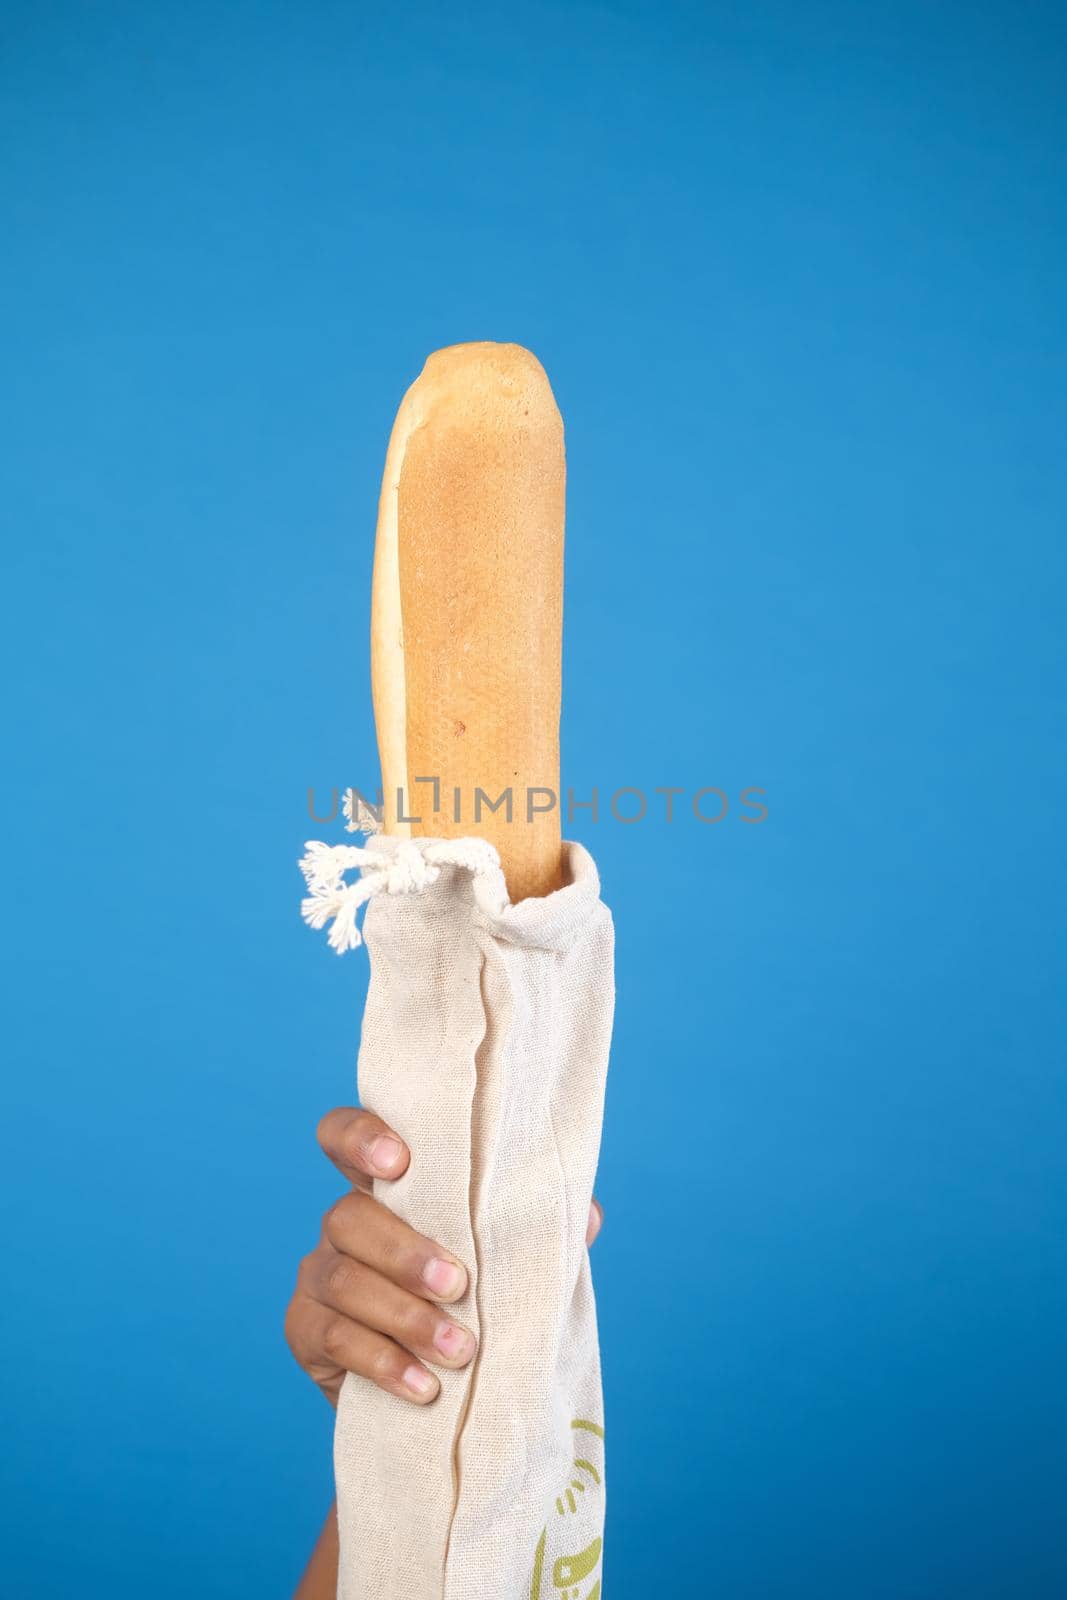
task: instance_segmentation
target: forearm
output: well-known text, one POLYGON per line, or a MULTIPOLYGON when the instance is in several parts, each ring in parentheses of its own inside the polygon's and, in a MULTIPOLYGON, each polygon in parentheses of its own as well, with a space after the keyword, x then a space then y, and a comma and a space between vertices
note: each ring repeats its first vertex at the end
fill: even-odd
POLYGON ((336 1505, 332 1505, 302 1577, 292 1600, 336 1600, 338 1569, 338 1537, 336 1505))

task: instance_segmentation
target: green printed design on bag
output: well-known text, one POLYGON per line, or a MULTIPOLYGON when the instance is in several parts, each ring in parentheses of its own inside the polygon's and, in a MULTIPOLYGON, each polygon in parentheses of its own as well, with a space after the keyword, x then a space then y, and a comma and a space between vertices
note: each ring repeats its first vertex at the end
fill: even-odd
MULTIPOLYGON (((598 1576, 590 1589, 583 1591, 584 1582, 593 1576, 600 1563, 603 1542, 599 1534, 575 1553, 564 1553, 554 1558, 551 1574, 551 1591, 544 1587, 546 1552, 550 1543, 550 1525, 546 1523, 535 1552, 529 1600, 600 1600, 601 1582, 598 1576)), ((588 1457, 576 1455, 573 1462, 574 1474, 555 1500, 556 1515, 561 1518, 579 1515, 585 1508, 584 1496, 596 1497, 596 1492, 602 1485, 601 1471, 588 1457)), ((575 1419, 572 1423, 573 1430, 584 1430, 602 1440, 605 1432, 599 1424, 585 1419, 575 1419)))

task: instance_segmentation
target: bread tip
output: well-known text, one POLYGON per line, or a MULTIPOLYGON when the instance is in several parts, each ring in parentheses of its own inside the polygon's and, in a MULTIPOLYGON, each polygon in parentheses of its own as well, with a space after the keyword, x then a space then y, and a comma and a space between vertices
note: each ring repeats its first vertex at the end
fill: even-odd
POLYGON ((448 372, 459 372, 465 369, 491 371, 502 375, 535 373, 545 378, 544 366, 532 351, 518 343, 502 341, 469 341, 446 346, 432 352, 426 359, 423 370, 433 376, 441 376, 448 372))
POLYGON ((548 376, 538 358, 524 346, 509 342, 475 341, 443 347, 429 355, 409 394, 422 422, 444 407, 460 416, 460 408, 473 407, 476 413, 490 407, 489 415, 502 406, 501 416, 513 416, 519 423, 526 416, 560 429, 562 422, 548 376))

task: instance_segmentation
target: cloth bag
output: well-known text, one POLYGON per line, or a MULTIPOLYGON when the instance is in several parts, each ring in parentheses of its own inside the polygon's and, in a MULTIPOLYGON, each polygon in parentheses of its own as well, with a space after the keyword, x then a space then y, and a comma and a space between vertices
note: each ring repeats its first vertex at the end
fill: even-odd
POLYGON ((585 1235, 599 1148, 613 1008, 613 928, 590 854, 578 844, 565 844, 565 887, 544 898, 510 905, 496 853, 484 840, 403 840, 378 835, 364 847, 310 845, 303 865, 310 889, 303 913, 340 951, 359 942, 355 910, 370 899, 363 931, 372 964, 358 1064, 360 1098, 400 1134, 413 1151, 408 1173, 375 1189, 379 1200, 467 1264, 469 1294, 448 1309, 479 1337, 478 1353, 464 1372, 437 1369, 442 1391, 429 1407, 417 1408, 351 1376, 343 1385, 336 1420, 335 1461, 340 1539, 338 1600, 600 1600, 605 1487, 603 1418, 596 1317, 585 1235), (350 884, 342 874, 357 865, 363 876, 350 884))

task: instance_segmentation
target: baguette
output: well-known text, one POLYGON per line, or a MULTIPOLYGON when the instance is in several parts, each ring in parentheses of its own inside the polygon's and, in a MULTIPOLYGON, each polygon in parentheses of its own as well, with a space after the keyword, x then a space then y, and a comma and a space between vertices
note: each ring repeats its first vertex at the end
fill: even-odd
POLYGON ((559 739, 565 467, 562 420, 544 370, 533 354, 517 345, 482 342, 451 346, 432 354, 401 403, 390 438, 380 496, 372 591, 371 666, 386 832, 408 836, 484 836, 498 849, 511 901, 546 894, 561 886, 559 739))

